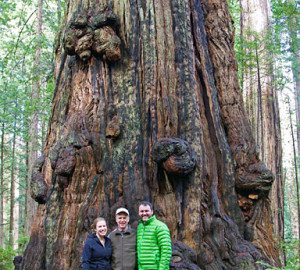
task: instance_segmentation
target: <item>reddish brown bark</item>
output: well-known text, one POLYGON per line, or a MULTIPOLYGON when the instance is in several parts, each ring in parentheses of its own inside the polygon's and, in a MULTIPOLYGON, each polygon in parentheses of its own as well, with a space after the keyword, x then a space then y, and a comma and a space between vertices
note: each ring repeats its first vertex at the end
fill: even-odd
MULTIPOLYGON (((56 76, 57 83, 44 155, 36 163, 32 179, 32 195, 46 208, 38 208, 36 222, 45 226, 35 231, 25 253, 22 269, 79 269, 82 246, 90 228, 92 220, 100 215, 107 219, 110 227, 114 226, 114 211, 122 205, 130 210, 132 222, 138 220, 138 203, 145 199, 153 202, 156 216, 169 226, 174 244, 174 257, 171 265, 172 269, 183 269, 181 261, 194 266, 196 261, 200 269, 241 269, 260 268, 255 262, 264 258, 256 247, 245 239, 246 224, 239 206, 236 186, 242 195, 258 195, 250 220, 259 220, 262 210, 269 210, 265 197, 271 186, 273 176, 258 159, 239 92, 230 31, 226 27, 230 21, 227 5, 216 0, 203 3, 203 13, 200 1, 156 1, 144 1, 114 2, 113 10, 98 1, 91 1, 84 6, 75 1, 69 1, 65 29, 61 30, 57 49, 56 76), (44 261, 36 268, 30 254, 34 257, 40 245, 44 252, 44 261), (104 27, 111 27, 109 40, 101 38, 96 30, 104 27), (117 43, 114 34, 120 38, 120 60, 115 62, 119 49, 111 50, 117 43), (222 37, 212 37, 220 28, 225 29, 222 37), (92 48, 103 43, 107 44, 101 52, 92 48), (211 41, 218 42, 221 50, 213 50, 211 41), (222 84, 221 77, 227 86, 231 86, 227 94, 222 84), (39 233, 44 240, 33 243, 39 233), (217 57, 228 54, 222 63, 217 57), (221 4, 225 11, 217 12, 221 4), (217 29, 209 29, 215 22, 217 29), (68 56, 63 49, 63 44, 67 48, 68 56), (69 39, 63 39, 66 32, 69 39)), ((272 257, 272 248, 265 252, 272 257)), ((268 225, 271 220, 265 219, 268 225)))

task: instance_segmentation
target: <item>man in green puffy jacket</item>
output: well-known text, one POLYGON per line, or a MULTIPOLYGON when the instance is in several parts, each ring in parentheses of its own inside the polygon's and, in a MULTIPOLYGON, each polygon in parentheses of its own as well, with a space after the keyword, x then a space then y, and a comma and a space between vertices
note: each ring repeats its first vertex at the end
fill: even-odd
POLYGON ((153 215, 153 208, 152 204, 146 201, 142 201, 139 206, 139 215, 141 218, 139 221, 140 223, 137 229, 137 242, 138 264, 138 270, 165 270, 169 269, 170 260, 172 255, 171 241, 170 237, 170 233, 168 228, 166 224, 156 219, 155 215, 153 215))

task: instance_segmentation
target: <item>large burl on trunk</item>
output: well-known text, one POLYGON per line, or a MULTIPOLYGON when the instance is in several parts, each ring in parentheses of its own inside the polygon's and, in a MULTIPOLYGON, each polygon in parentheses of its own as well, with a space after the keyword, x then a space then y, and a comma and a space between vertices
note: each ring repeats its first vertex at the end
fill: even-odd
POLYGON ((237 78, 237 70, 233 49, 233 28, 226 1, 220 0, 201 1, 191 0, 84 1, 70 0, 67 4, 65 23, 58 33, 55 70, 56 86, 46 145, 43 153, 34 166, 31 185, 32 196, 39 203, 29 243, 24 255, 22 269, 51 269, 56 270, 79 269, 82 247, 95 217, 102 216, 107 219, 111 229, 114 225, 114 214, 117 207, 124 206, 130 210, 132 222, 138 220, 138 205, 141 200, 148 200, 154 203, 156 216, 169 226, 174 243, 171 269, 260 269, 256 261, 264 260, 277 265, 278 254, 273 241, 268 195, 274 177, 258 157, 243 106, 237 78))

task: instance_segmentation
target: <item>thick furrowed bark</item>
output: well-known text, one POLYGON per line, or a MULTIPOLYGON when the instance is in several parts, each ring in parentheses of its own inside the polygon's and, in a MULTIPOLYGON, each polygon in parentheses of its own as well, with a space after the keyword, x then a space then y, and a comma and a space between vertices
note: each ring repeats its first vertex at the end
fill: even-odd
POLYGON ((246 239, 255 243, 264 254, 267 248, 267 261, 274 265, 280 266, 279 254, 274 240, 271 226, 270 207, 268 199, 268 195, 273 179, 272 174, 258 158, 249 124, 244 110, 237 78, 237 68, 235 58, 233 54, 233 41, 234 37, 232 29, 232 23, 228 20, 229 12, 226 4, 221 1, 215 1, 213 4, 209 2, 203 1, 203 7, 205 11, 205 23, 208 40, 210 56, 214 67, 214 76, 218 93, 218 98, 221 109, 222 118, 227 138, 231 151, 236 173, 236 185, 240 198, 239 203, 243 211, 246 223, 246 229, 245 233, 246 239), (250 205, 250 207, 245 206, 244 201, 244 197, 250 205), (252 215, 253 212, 260 212, 256 216, 252 215), (260 226, 261 222, 266 225, 260 226))

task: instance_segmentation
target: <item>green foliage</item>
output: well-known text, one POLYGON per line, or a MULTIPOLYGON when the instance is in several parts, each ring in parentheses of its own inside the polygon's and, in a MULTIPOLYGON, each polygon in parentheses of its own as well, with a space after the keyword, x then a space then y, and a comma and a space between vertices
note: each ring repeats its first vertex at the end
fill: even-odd
POLYGON ((239 68, 238 71, 240 85, 242 85, 242 67, 244 64, 244 57, 247 57, 244 52, 242 42, 242 38, 240 34, 240 20, 241 10, 240 5, 238 0, 228 0, 229 9, 234 23, 235 31, 235 38, 234 49, 239 68))
POLYGON ((234 49, 236 54, 236 58, 238 65, 238 72, 240 85, 243 90, 243 85, 244 75, 246 74, 251 77, 256 74, 258 69, 262 76, 266 75, 270 75, 271 71, 269 67, 270 66, 265 64, 273 61, 273 40, 272 32, 266 28, 267 32, 259 33, 250 29, 244 26, 241 30, 240 21, 242 12, 245 12, 241 9, 239 1, 235 0, 228 0, 231 15, 234 21, 235 33, 235 38, 234 49))
POLYGON ((14 269, 13 260, 16 255, 17 255, 16 251, 15 251, 10 247, 12 246, 8 246, 4 249, 0 247, 0 269, 6 270, 10 270, 14 269))
MULTIPOLYGON (((271 61, 276 68, 274 69, 276 81, 277 89, 283 89, 291 80, 286 74, 293 69, 294 71, 299 70, 299 63, 294 54, 299 53, 300 44, 299 39, 299 31, 298 27, 300 23, 300 16, 299 1, 285 0, 271 0, 272 18, 269 33, 262 36, 248 29, 243 29, 243 36, 241 35, 240 28, 240 14, 242 10, 240 8, 239 1, 235 0, 228 0, 230 11, 234 21, 235 31, 235 51, 239 69, 238 70, 240 84, 243 88, 243 74, 244 70, 253 68, 253 73, 257 64, 257 60, 261 61, 271 61), (265 49, 270 53, 264 54, 265 49)), ((264 73, 271 72, 268 70, 263 70, 264 73)), ((294 72, 295 76, 300 72, 294 72)))
POLYGON ((9 13, 15 10, 16 6, 16 2, 14 1, 0 1, 0 12, 1 16, 0 17, 0 31, 2 31, 6 24, 7 20, 9 20, 9 13))
POLYGON ((13 261, 14 257, 18 255, 22 255, 25 249, 25 248, 29 241, 29 236, 27 236, 21 235, 18 240, 18 249, 16 250, 14 250, 12 246, 8 244, 7 244, 5 248, 0 247, 0 270, 9 270, 14 269, 13 261))
POLYGON ((18 254, 23 254, 24 251, 28 243, 30 238, 29 236, 21 235, 18 240, 18 254))
POLYGON ((287 261, 285 269, 300 269, 300 257, 299 253, 300 245, 300 240, 298 239, 286 239, 282 246, 285 252, 287 259, 287 261))
POLYGON ((273 17, 273 24, 275 35, 275 43, 280 53, 281 59, 289 63, 294 75, 294 80, 298 79, 299 73, 299 59, 300 37, 299 33, 300 17, 300 2, 296 0, 295 1, 289 0, 271 0, 272 5, 273 17))
POLYGON ((230 12, 231 15, 234 22, 234 24, 237 32, 238 31, 239 33, 240 27, 240 14, 241 10, 239 2, 239 0, 228 0, 228 4, 230 12))

